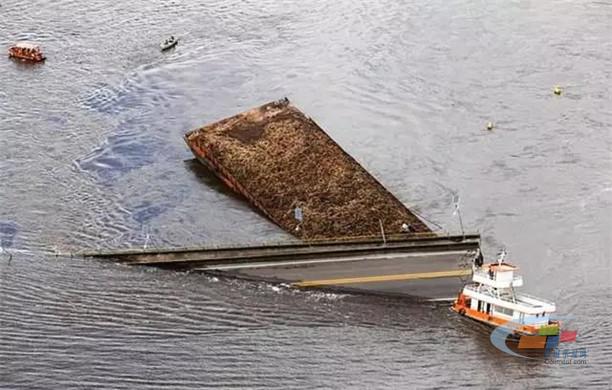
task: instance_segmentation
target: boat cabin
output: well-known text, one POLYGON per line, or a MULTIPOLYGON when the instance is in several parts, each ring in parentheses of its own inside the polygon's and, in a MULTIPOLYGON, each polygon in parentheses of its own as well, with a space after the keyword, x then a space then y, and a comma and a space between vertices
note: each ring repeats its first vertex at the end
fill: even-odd
POLYGON ((474 270, 473 280, 474 282, 481 283, 496 288, 500 288, 519 287, 523 285, 523 278, 519 275, 515 275, 515 271, 519 268, 507 263, 492 263, 490 264, 485 264, 479 269, 474 270))
POLYGON ((17 58, 19 59, 33 61, 37 62, 45 60, 45 56, 43 55, 42 51, 38 45, 28 42, 18 42, 9 49, 9 57, 17 58))

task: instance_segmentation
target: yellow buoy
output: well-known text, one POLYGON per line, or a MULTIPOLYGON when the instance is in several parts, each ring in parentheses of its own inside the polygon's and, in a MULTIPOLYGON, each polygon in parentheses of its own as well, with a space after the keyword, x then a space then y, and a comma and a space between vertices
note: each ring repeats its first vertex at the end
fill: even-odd
POLYGON ((486 126, 486 127, 488 130, 492 130, 494 128, 494 124, 490 121, 489 121, 486 126))
POLYGON ((553 90, 554 94, 556 95, 560 95, 562 94, 562 90, 559 86, 555 86, 553 90))

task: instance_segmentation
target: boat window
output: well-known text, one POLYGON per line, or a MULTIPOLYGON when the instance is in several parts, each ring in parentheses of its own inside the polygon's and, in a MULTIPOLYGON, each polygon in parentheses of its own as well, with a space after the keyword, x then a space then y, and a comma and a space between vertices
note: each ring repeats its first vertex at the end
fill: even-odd
POLYGON ((503 315, 513 316, 513 310, 508 308, 497 306, 495 306, 495 311, 498 313, 505 314, 503 315))

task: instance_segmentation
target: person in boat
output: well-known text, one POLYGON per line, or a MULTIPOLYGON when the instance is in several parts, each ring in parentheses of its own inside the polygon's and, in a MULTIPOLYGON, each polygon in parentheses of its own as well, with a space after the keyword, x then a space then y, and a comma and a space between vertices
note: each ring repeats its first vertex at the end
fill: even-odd
POLYGON ((477 254, 474 261, 475 261, 475 265, 478 267, 482 267, 482 266, 484 263, 484 258, 481 250, 478 247, 477 252, 477 254))

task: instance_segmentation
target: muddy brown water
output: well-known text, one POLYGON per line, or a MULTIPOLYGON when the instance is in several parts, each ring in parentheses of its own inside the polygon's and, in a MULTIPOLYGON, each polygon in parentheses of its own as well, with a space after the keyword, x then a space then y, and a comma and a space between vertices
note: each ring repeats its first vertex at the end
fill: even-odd
POLYGON ((611 356, 612 128, 612 3, 605 1, 478 2, 474 1, 394 2, 198 2, 8 1, 0 5, 0 46, 5 50, 17 39, 40 42, 48 59, 44 64, 28 64, 0 58, 0 241, 5 251, 0 256, 0 388, 66 388, 168 389, 225 388, 518 388, 610 388, 611 356), (588 349, 587 364, 552 364, 509 357, 492 346, 485 331, 452 315, 444 305, 421 305, 402 300, 296 291, 276 286, 118 265, 54 255, 81 249, 256 242, 287 239, 281 231, 184 161, 192 157, 182 138, 184 132, 282 96, 290 98, 407 205, 449 230, 459 230, 451 198, 458 193, 465 227, 482 232, 485 253, 490 259, 501 246, 508 248, 510 260, 520 266, 528 292, 556 301, 559 313, 571 317, 568 326, 579 331, 575 346, 588 349), (161 54, 158 44, 172 34, 181 40, 176 48, 161 54), (557 83, 564 90, 560 97, 551 92, 557 83), (493 131, 484 130, 488 120, 496 123, 493 131))

